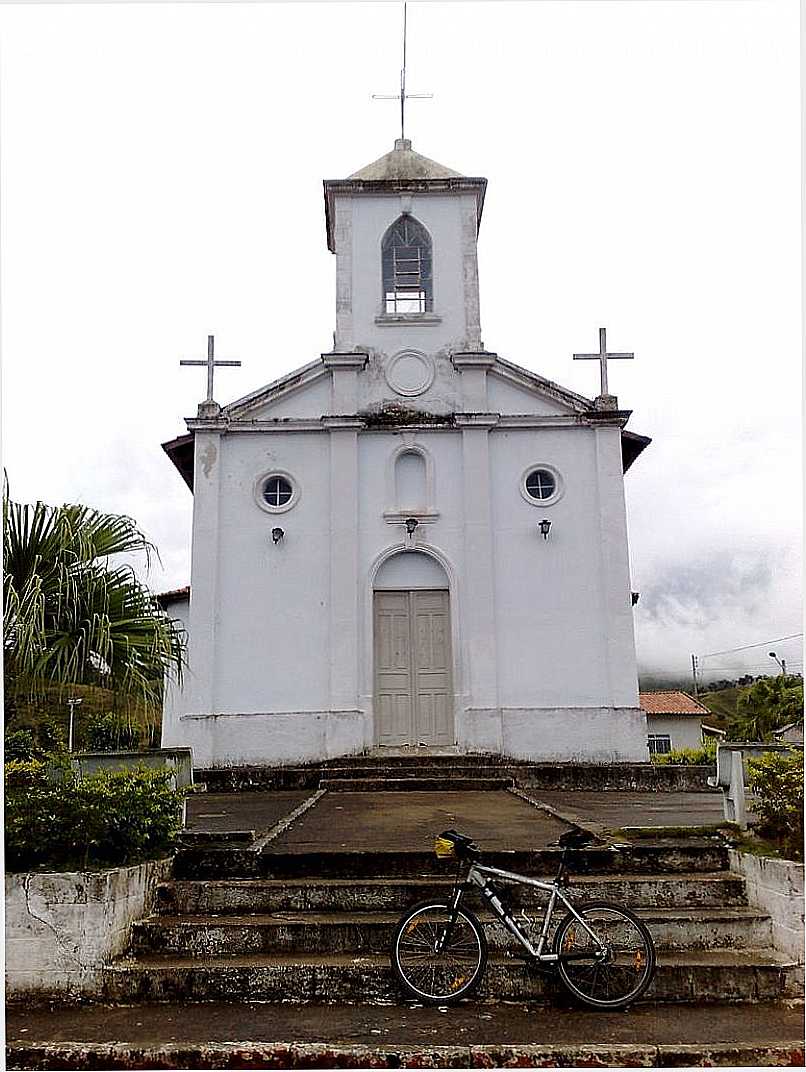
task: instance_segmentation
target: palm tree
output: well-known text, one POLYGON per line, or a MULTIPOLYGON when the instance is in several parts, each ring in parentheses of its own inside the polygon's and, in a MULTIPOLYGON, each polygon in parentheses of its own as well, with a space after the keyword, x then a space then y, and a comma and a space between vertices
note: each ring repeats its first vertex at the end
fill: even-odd
POLYGON ((129 709, 138 709, 153 718, 160 709, 166 676, 181 680, 185 642, 182 625, 163 611, 152 592, 138 580, 130 563, 111 561, 121 555, 145 554, 147 566, 155 549, 129 517, 105 513, 80 505, 48 506, 40 501, 31 506, 10 501, 6 485, 3 500, 4 570, 4 662, 6 693, 11 702, 53 697, 77 686, 102 686, 129 709))
POLYGON ((750 688, 742 690, 738 699, 736 716, 728 725, 728 735, 731 740, 762 741, 771 739, 775 731, 802 716, 803 696, 803 684, 801 679, 782 675, 772 678, 760 678, 750 688))

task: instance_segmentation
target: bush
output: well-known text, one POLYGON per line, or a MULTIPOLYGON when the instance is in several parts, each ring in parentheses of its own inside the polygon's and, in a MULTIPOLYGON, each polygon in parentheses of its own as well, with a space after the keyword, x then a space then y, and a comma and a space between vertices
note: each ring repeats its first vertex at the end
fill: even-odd
POLYGON ((34 760, 29 762, 13 761, 6 764, 5 777, 6 868, 11 871, 46 867, 55 870, 72 870, 95 866, 119 866, 157 858, 170 853, 181 825, 182 792, 171 789, 171 772, 143 769, 101 772, 87 778, 78 778, 68 769, 62 769, 60 782, 53 779, 60 775, 51 765, 34 760))
POLYGON ((717 742, 714 738, 704 742, 701 748, 695 749, 683 749, 673 750, 669 753, 655 754, 651 755, 651 762, 661 765, 667 764, 674 765, 707 765, 715 763, 717 742))
POLYGON ((47 755, 58 755, 65 751, 66 747, 63 732, 57 721, 49 714, 39 713, 34 721, 6 723, 4 731, 4 751, 6 759, 18 759, 41 758, 47 755))
POLYGON ((768 753, 757 759, 747 761, 747 773, 749 786, 755 795, 752 809, 758 819, 755 832, 777 844, 784 855, 791 859, 803 860, 804 819, 804 784, 803 755, 798 749, 788 753, 774 752, 768 753))
POLYGON ((137 750, 140 746, 140 732, 123 717, 109 710, 106 714, 93 716, 86 726, 84 734, 84 747, 89 751, 126 751, 137 750))
POLYGON ((18 729, 16 730, 6 730, 4 741, 4 755, 6 760, 29 760, 35 757, 36 747, 33 732, 29 729, 18 729))

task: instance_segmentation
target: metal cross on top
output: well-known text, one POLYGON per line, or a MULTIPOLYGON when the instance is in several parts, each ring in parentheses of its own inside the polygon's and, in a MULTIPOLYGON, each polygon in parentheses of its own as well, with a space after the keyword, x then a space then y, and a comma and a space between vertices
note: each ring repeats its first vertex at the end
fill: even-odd
POLYGON ((601 380, 601 396, 605 397, 609 396, 607 374, 607 361, 610 359, 634 359, 634 353, 607 353, 606 348, 606 328, 599 328, 599 335, 600 348, 599 353, 591 354, 573 354, 573 360, 597 360, 600 362, 601 380))
POLYGON ((400 100, 401 140, 405 140, 405 100, 410 99, 431 99, 434 94, 407 94, 405 89, 406 77, 406 50, 407 28, 407 5, 404 1, 403 8, 403 64, 400 74, 400 93, 395 95, 372 94, 372 99, 385 100, 400 100))
POLYGON ((181 359, 180 366, 207 366, 207 393, 206 402, 213 402, 213 385, 214 371, 215 367, 222 367, 227 366, 238 367, 242 364, 240 360, 215 360, 214 355, 214 335, 208 335, 208 352, 206 360, 181 359))

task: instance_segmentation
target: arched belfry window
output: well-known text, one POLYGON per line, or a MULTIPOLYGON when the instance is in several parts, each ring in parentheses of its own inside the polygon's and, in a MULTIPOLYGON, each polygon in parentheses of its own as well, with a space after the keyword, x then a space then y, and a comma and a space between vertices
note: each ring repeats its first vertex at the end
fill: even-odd
POLYGON ((384 309, 387 314, 416 313, 431 311, 433 307, 432 250, 431 238, 423 225, 408 215, 403 215, 387 230, 382 242, 382 266, 384 309))

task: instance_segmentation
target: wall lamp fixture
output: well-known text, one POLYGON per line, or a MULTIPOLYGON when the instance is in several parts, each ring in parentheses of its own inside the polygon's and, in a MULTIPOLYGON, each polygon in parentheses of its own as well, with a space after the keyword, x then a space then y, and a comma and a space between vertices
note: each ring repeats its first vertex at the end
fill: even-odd
POLYGON ((539 522, 539 530, 545 540, 549 539, 548 538, 552 523, 549 519, 544 519, 539 522))
POLYGON ((285 534, 283 529, 280 527, 274 527, 271 531, 272 539, 275 545, 283 539, 285 534))
POLYGON ((418 526, 419 522, 416 518, 411 517, 405 520, 406 530, 409 537, 413 536, 415 531, 418 526))

